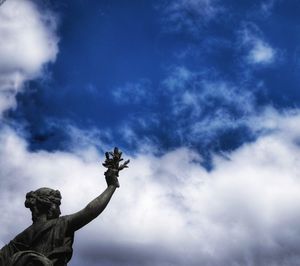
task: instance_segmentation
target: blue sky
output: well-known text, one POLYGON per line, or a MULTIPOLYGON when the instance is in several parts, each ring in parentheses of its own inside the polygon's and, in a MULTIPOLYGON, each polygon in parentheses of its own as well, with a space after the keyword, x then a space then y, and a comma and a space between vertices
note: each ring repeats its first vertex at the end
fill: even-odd
POLYGON ((59 126, 63 120, 85 129, 95 128, 101 131, 110 131, 111 143, 117 143, 130 152, 135 151, 142 141, 152 141, 164 151, 187 145, 203 154, 209 151, 219 151, 235 149, 247 141, 251 141, 255 136, 245 124, 239 122, 268 105, 272 105, 279 110, 298 106, 299 98, 298 88, 299 52, 299 3, 295 1, 228 1, 224 3, 217 1, 157 1, 133 1, 120 3, 107 1, 47 3, 49 7, 54 10, 59 18, 57 33, 59 37, 59 52, 55 63, 47 66, 47 77, 31 81, 25 85, 31 88, 18 96, 18 108, 8 116, 25 122, 29 140, 34 149, 52 149, 63 148, 68 137, 59 126), (214 121, 207 126, 219 123, 218 111, 226 113, 229 121, 206 133, 200 128, 196 134, 191 133, 191 126, 204 120, 214 121), (192 103, 183 103, 181 98, 184 93, 190 93, 201 110, 197 113, 192 103), (205 85, 200 83, 214 83, 215 90, 210 92, 207 100, 203 94, 205 85), (132 130, 136 139, 132 140, 123 134, 124 128, 132 130), (251 101, 251 110, 241 110, 245 101, 251 101), (167 81, 174 78, 179 79, 174 89, 167 81), (55 120, 58 124, 49 128, 49 120, 55 120), (233 100, 224 103, 225 93, 233 100), (180 77, 184 70, 190 77, 180 77), (228 88, 221 92, 223 85, 228 88))
POLYGON ((75 247, 75 255, 70 265, 158 265, 228 265, 299 265, 300 257, 298 250, 300 239, 298 224, 300 181, 299 177, 300 97, 299 85, 300 57, 300 2, 295 0, 220 1, 216 0, 130 1, 59 1, 7 0, 0 7, 0 97, 1 127, 0 131, 1 189, 4 210, 9 203, 14 205, 1 222, 6 230, 0 234, 0 243, 6 243, 16 233, 26 226, 26 222, 13 226, 9 221, 16 215, 26 215, 20 210, 26 192, 40 186, 56 187, 63 192, 66 213, 74 211, 97 195, 94 183, 101 183, 102 169, 99 163, 105 150, 119 146, 132 161, 130 169, 122 176, 120 192, 101 219, 79 234, 75 247), (97 237, 93 234, 98 229, 104 235, 97 237), (121 214, 127 226, 118 221, 121 214), (95 249, 86 248, 93 244, 95 249))

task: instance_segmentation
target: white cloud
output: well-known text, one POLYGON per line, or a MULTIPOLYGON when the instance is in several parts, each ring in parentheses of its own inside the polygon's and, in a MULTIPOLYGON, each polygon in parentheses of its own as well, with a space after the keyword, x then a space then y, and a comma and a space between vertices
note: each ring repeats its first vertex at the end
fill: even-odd
MULTIPOLYGON (((285 265, 297 265, 298 249, 300 238, 298 225, 300 209, 300 171, 299 167, 300 153, 299 145, 300 129, 300 112, 279 115, 274 111, 261 119, 272 131, 255 142, 244 146, 226 156, 228 158, 214 157, 214 171, 208 172, 200 166, 201 157, 196 153, 186 148, 180 148, 159 157, 149 154, 139 154, 132 159, 130 168, 122 173, 120 178, 121 186, 103 215, 76 235, 74 264, 79 258, 86 260, 93 258, 99 263, 103 260, 113 260, 106 249, 119 250, 125 257, 124 264, 137 265, 140 256, 144 256, 143 261, 149 261, 154 265, 200 265, 285 265)), ((6 242, 30 223, 30 213, 23 206, 24 196, 27 191, 43 186, 61 189, 63 197, 63 210, 65 214, 76 211, 81 208, 104 189, 105 184, 100 161, 102 156, 94 151, 90 153, 83 149, 81 155, 64 152, 31 152, 27 150, 25 141, 9 128, 1 132, 0 146, 1 176, 1 223, 0 242, 6 242), (28 217, 15 223, 11 222, 17 217, 28 217)), ((117 261, 119 252, 114 252, 117 261)))
POLYGON ((31 2, 27 0, 20 1, 16 0, 11 0, 1 4, 0 13, 0 34, 1 38, 0 43, 0 113, 16 106, 15 97, 21 90, 25 81, 31 79, 35 78, 40 75, 44 64, 55 60, 58 49, 57 45, 58 39, 55 34, 56 22, 54 15, 46 11, 41 14, 35 5, 31 2))
POLYGON ((243 127, 248 127, 250 118, 257 116, 257 110, 255 102, 255 96, 253 92, 245 88, 240 87, 225 81, 221 81, 217 79, 213 80, 207 78, 207 72, 193 72, 184 67, 178 67, 171 70, 170 74, 163 84, 162 88, 168 97, 169 111, 173 114, 168 119, 176 121, 176 126, 173 135, 177 134, 184 143, 192 142, 201 138, 201 144, 206 144, 216 140, 220 134, 243 127))
MULTIPOLYGON (((271 111, 251 122, 259 129, 264 126, 268 131, 255 142, 245 145, 223 158, 214 157, 214 169, 209 173, 200 165, 201 157, 195 152, 184 147, 167 153, 162 156, 156 156, 149 152, 145 153, 140 152, 133 158, 130 167, 120 177, 121 187, 117 192, 103 215, 76 235, 74 266, 81 260, 86 264, 89 259, 98 265, 105 260, 108 266, 121 259, 124 265, 227 265, 290 265, 299 265, 299 251, 300 175, 299 163, 300 157, 299 141, 300 131, 300 112, 281 114, 271 111)), ((26 192, 44 186, 60 189, 63 196, 62 212, 67 214, 78 210, 101 192, 105 186, 101 157, 94 146, 102 145, 91 140, 84 132, 73 130, 74 139, 84 140, 85 146, 75 146, 72 152, 28 151, 27 142, 11 128, 3 126, 0 132, 0 204, 1 219, 0 243, 6 243, 18 233, 30 224, 30 214, 23 204, 26 192)), ((0 7, 0 35, 6 34, 8 42, 0 41, 0 81, 0 111, 15 107, 14 96, 20 91, 25 80, 37 77, 40 73, 43 64, 54 60, 57 52, 57 38, 54 33, 55 23, 48 27, 50 15, 42 16, 31 2, 9 0, 0 7)), ((248 95, 241 94, 238 99, 235 90, 223 84, 201 84, 208 89, 203 91, 206 100, 219 97, 227 104, 245 105, 246 112, 253 112, 252 105, 247 106, 248 95)), ((182 105, 195 106, 192 95, 198 87, 197 79, 188 94, 178 100, 182 105)), ((180 70, 184 87, 193 75, 184 69, 180 70)), ((174 77, 168 81, 173 91, 180 90, 174 77)))
POLYGON ((245 48, 247 52, 246 61, 251 64, 255 64, 266 65, 275 62, 277 51, 269 43, 265 41, 262 33, 257 26, 251 23, 246 23, 241 31, 239 31, 241 46, 245 48))
POLYGON ((165 91, 170 97, 170 101, 173 106, 174 112, 179 112, 185 109, 192 108, 194 117, 204 112, 206 107, 216 107, 217 109, 226 107, 235 107, 240 109, 241 114, 254 112, 253 96, 251 92, 246 90, 240 89, 225 81, 213 80, 206 78, 206 72, 194 72, 184 67, 175 67, 171 72, 168 78, 163 83, 165 91), (219 100, 219 106, 214 102, 219 100))
POLYGON ((274 59, 275 53, 274 49, 268 45, 269 44, 263 42, 260 40, 256 40, 254 43, 253 47, 249 54, 249 56, 248 58, 251 63, 258 64, 265 64, 272 63, 274 59))

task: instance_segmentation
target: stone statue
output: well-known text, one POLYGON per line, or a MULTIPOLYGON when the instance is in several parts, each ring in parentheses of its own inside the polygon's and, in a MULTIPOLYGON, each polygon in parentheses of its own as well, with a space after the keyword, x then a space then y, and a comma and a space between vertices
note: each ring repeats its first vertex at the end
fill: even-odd
POLYGON ((60 216, 61 195, 59 191, 48 188, 43 188, 27 193, 25 203, 25 207, 31 209, 33 224, 26 229, 0 250, 0 266, 65 266, 70 260, 72 256, 72 246, 75 232, 93 220, 105 209, 117 187, 119 187, 118 174, 120 170, 128 167, 129 160, 120 165, 120 162, 124 159, 120 158, 122 154, 116 147, 113 152, 107 152, 105 161, 102 165, 109 169, 105 173, 106 182, 108 186, 104 192, 92 201, 83 209, 73 214, 64 216, 60 216))

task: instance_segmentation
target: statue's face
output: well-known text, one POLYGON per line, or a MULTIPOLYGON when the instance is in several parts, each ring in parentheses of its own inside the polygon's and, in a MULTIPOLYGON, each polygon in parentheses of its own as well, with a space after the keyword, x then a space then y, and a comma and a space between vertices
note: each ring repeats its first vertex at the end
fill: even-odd
POLYGON ((47 213, 47 217, 48 221, 50 219, 54 219, 59 217, 61 213, 60 208, 60 207, 55 204, 52 204, 50 208, 47 213))
POLYGON ((60 215, 61 214, 60 207, 53 203, 49 206, 48 204, 46 205, 39 202, 37 202, 31 209, 33 216, 34 217, 36 218, 41 216, 45 216, 46 214, 47 220, 58 218, 60 215))
POLYGON ((27 193, 26 197, 25 206, 31 210, 33 220, 35 220, 39 217, 44 216, 46 216, 48 220, 56 218, 58 218, 61 213, 60 210, 60 206, 59 208, 61 196, 59 191, 48 188, 42 188, 28 193, 27 193))

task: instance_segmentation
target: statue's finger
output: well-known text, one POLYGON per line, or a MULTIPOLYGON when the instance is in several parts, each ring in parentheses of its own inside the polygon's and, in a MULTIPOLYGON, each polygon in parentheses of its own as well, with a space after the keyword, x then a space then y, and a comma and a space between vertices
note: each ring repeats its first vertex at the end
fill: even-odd
POLYGON ((109 167, 107 164, 103 163, 102 164, 103 166, 107 168, 109 167))
POLYGON ((128 159, 126 162, 121 165, 120 165, 119 169, 121 170, 125 168, 128 168, 127 164, 129 163, 128 159))
POLYGON ((117 147, 114 148, 114 152, 115 154, 119 153, 119 151, 117 147))
POLYGON ((127 165, 123 165, 118 168, 120 170, 118 171, 125 169, 123 168, 128 168, 128 166, 127 165))

